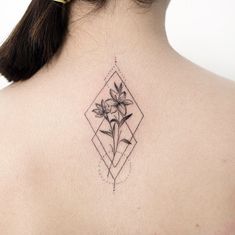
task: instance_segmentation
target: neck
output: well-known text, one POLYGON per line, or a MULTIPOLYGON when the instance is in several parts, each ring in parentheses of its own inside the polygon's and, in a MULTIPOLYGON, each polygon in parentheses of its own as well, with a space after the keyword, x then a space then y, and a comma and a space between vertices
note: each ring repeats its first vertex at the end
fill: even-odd
POLYGON ((156 60, 156 56, 160 61, 160 58, 172 50, 168 43, 165 28, 165 14, 167 6, 167 0, 158 0, 149 8, 140 7, 132 0, 121 0, 119 1, 108 1, 107 5, 95 11, 91 12, 93 5, 79 1, 75 2, 71 7, 71 18, 69 26, 69 33, 62 50, 55 58, 50 68, 58 74, 63 71, 63 73, 71 73, 71 68, 73 68, 73 74, 80 74, 81 70, 90 68, 105 72, 108 68, 103 65, 110 66, 116 57, 119 62, 126 64, 127 62, 136 66, 140 65, 149 67, 152 61, 156 60))

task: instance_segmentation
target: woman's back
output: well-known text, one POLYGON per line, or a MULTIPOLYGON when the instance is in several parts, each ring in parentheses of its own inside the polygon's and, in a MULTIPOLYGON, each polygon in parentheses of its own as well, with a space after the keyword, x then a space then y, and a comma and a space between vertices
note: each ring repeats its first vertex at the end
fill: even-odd
MULTIPOLYGON (((0 93, 0 154, 1 158, 0 175, 0 234, 60 235, 75 234, 105 234, 194 235, 233 235, 235 230, 234 190, 235 118, 235 84, 218 77, 192 64, 175 53, 157 32, 151 37, 138 38, 139 31, 132 28, 128 21, 123 34, 122 27, 113 30, 105 25, 111 31, 109 40, 103 35, 108 35, 109 31, 100 31, 94 44, 87 41, 88 33, 81 34, 79 41, 81 45, 77 59, 76 44, 72 39, 65 44, 63 53, 47 67, 41 70, 29 80, 11 85, 0 93), (120 38, 114 39, 114 35, 122 36, 131 39, 120 43, 120 38), (117 147, 119 132, 122 143, 128 149, 117 147), (114 51, 118 51, 117 58, 111 56, 114 51), (116 161, 112 158, 116 149, 116 161)), ((93 27, 97 20, 88 18, 87 26, 93 27)), ((118 22, 123 26, 126 20, 118 22)), ((105 23, 101 20, 100 28, 105 23)))

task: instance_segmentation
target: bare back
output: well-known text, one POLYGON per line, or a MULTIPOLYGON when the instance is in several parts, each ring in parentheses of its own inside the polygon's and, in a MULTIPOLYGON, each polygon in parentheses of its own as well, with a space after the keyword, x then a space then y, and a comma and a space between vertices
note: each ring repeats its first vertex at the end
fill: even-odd
MULTIPOLYGON (((158 68, 143 72, 137 68, 128 70, 129 65, 120 63, 109 74, 105 73, 113 66, 108 66, 104 74, 92 70, 86 73, 97 81, 89 84, 82 74, 76 87, 69 85, 61 89, 61 85, 54 85, 39 76, 23 83, 13 85, 1 92, 0 105, 0 122, 1 138, 0 153, 1 157, 0 182, 0 234, 36 234, 60 235, 71 234, 99 234, 200 235, 233 235, 235 230, 234 198, 235 112, 235 87, 233 83, 206 72, 184 60, 178 58, 169 71, 158 68), (116 178, 116 187, 114 193, 112 177, 107 177, 107 173, 117 175, 114 169, 109 172, 109 164, 105 165, 99 150, 99 144, 94 136, 98 135, 104 145, 108 138, 112 139, 107 133, 98 133, 111 130, 101 125, 103 129, 94 127, 96 122, 100 123, 105 118, 97 117, 95 97, 99 100, 109 97, 110 89, 115 90, 111 82, 106 91, 100 92, 115 71, 124 79, 122 90, 127 92, 126 97, 134 103, 127 106, 127 114, 132 112, 133 116, 129 118, 129 125, 134 139, 125 145, 132 145, 133 151, 121 170, 120 178, 116 178), (135 133, 132 128, 139 124, 138 129, 135 133), (138 105, 139 109, 131 108, 131 105, 138 105), (158 77, 164 78, 164 82, 159 82, 158 77), (139 120, 130 122, 137 115, 139 120), (102 139, 102 135, 108 135, 102 139)), ((128 140, 127 129, 123 129, 128 140)), ((117 79, 115 83, 120 86, 117 79)))
MULTIPOLYGON (((102 1, 74 1, 71 6, 71 14, 67 37, 60 52, 49 62, 28 80, 11 85, 0 93, 0 234, 7 235, 235 235, 235 229, 235 146, 235 84, 202 69, 178 55, 169 45, 165 30, 165 12, 169 1, 164 0, 152 1, 132 1, 109 1, 106 6, 93 13, 89 3, 102 1), (139 6, 141 2, 155 2, 147 8, 139 6)), ((49 42, 55 42, 47 35, 55 30, 55 22, 60 24, 61 19, 51 21, 39 19, 39 24, 32 28, 37 31, 39 26, 43 40, 39 40, 43 47, 49 42)), ((59 1, 46 11, 42 11, 49 19, 55 17, 47 12, 63 9, 53 8, 64 1, 59 1)), ((30 25, 32 15, 37 16, 38 6, 37 1, 33 1, 36 13, 28 14, 30 25)), ((34 63, 41 57, 36 54, 23 59, 28 62, 31 57, 34 63)), ((26 48, 16 48, 17 52, 26 48)), ((14 52, 9 54, 14 58, 14 52)))

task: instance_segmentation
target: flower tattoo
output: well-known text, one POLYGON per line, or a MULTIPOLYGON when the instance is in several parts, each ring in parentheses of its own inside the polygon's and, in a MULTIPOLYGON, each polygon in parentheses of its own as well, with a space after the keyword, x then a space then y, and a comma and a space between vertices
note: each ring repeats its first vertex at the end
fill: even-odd
POLYGON ((106 118, 109 113, 110 113, 111 109, 109 105, 108 105, 106 101, 102 100, 101 103, 102 104, 96 104, 96 106, 97 108, 92 111, 96 113, 96 117, 100 118, 104 117, 106 118))
POLYGON ((113 192, 115 192, 117 186, 125 182, 130 175, 132 168, 132 158, 131 156, 137 144, 137 140, 135 135, 144 117, 144 115, 138 104, 130 90, 127 86, 125 79, 115 60, 115 64, 104 79, 105 83, 85 112, 85 116, 94 134, 91 140, 99 155, 98 174, 102 181, 113 186, 113 192))
POLYGON ((122 92, 123 86, 122 82, 119 87, 118 87, 116 83, 114 83, 114 84, 116 91, 110 89, 110 93, 111 99, 108 99, 106 102, 112 107, 111 112, 112 113, 119 112, 122 116, 126 115, 127 111, 127 106, 134 103, 129 99, 126 99, 126 93, 127 92, 123 91, 122 92))
POLYGON ((118 151, 119 144, 122 142, 130 146, 131 142, 131 141, 125 138, 121 139, 122 127, 125 122, 130 118, 131 118, 132 114, 127 114, 127 106, 134 104, 132 100, 126 98, 127 95, 125 91, 123 91, 123 85, 121 82, 119 86, 115 83, 114 84, 115 90, 111 89, 109 90, 110 98, 106 100, 102 99, 100 104, 96 103, 96 109, 91 110, 94 112, 98 118, 105 118, 109 125, 109 130, 100 130, 100 132, 111 137, 113 141, 111 146, 112 152, 112 159, 111 163, 109 167, 107 176, 109 176, 110 172, 110 170, 114 162, 116 155, 118 151))

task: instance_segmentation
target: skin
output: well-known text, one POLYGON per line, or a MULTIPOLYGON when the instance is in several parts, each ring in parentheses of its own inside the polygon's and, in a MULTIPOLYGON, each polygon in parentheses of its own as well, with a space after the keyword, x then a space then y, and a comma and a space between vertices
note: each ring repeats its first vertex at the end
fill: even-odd
POLYGON ((200 68, 176 53, 169 45, 165 34, 164 21, 167 4, 165 0, 160 0, 148 10, 140 8, 126 0, 117 2, 115 8, 113 1, 101 10, 84 17, 91 7, 83 3, 76 3, 72 6, 70 33, 62 50, 49 65, 42 69, 28 81, 16 83, 0 92, 0 158, 0 234, 11 235, 67 235, 88 234, 97 235, 232 235, 235 227, 235 160, 235 84, 200 68), (136 134, 138 144, 132 155, 132 171, 127 181, 119 186, 114 194, 110 186, 102 181, 97 174, 99 157, 91 141, 92 131, 84 117, 84 113, 94 97, 104 85, 104 78, 114 63, 115 55, 122 71, 126 78, 126 82, 146 116, 136 134))

